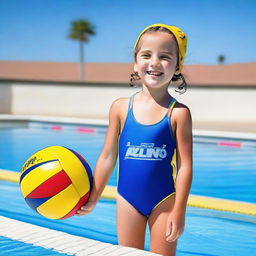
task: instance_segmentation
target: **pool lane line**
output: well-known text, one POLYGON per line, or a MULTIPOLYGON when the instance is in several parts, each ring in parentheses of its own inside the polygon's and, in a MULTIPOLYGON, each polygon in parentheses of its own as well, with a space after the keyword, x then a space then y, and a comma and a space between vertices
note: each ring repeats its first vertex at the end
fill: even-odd
POLYGON ((19 183, 20 175, 21 174, 13 171, 12 171, 0 169, 0 180, 3 180, 12 182, 19 183))
POLYGON ((85 255, 98 256, 102 255, 111 256, 116 256, 120 255, 129 256, 157 256, 158 254, 138 249, 105 243, 90 239, 82 237, 69 234, 65 232, 53 230, 51 229, 24 222, 1 216, 0 217, 0 235, 17 241, 21 241, 26 243, 45 248, 62 253, 70 255, 75 255, 80 256, 85 255))
MULTIPOLYGON (((256 216, 256 204, 231 200, 216 198, 204 196, 193 195, 189 195, 188 201, 187 205, 192 207, 203 208, 207 209, 223 211, 256 216)), ((102 194, 102 198, 111 199, 116 199, 117 192, 116 187, 112 186, 106 186, 102 194)))
MULTIPOLYGON (((79 133, 93 134, 97 132, 97 129, 89 127, 74 127, 73 130, 79 133)), ((52 125, 48 127, 50 129, 54 131, 60 131, 65 130, 65 127, 61 125, 52 125)))
MULTIPOLYGON (((188 201, 187 205, 193 207, 209 209, 223 211, 236 213, 256 216, 256 204, 238 201, 223 199, 204 196, 193 195, 189 195, 188 201)), ((20 173, 14 172, 15 171, 4 170, 0 169, 0 180, 2 180, 19 183, 20 173)), ((115 200, 117 195, 117 190, 115 186, 106 186, 101 196, 102 198, 106 199, 115 200)))

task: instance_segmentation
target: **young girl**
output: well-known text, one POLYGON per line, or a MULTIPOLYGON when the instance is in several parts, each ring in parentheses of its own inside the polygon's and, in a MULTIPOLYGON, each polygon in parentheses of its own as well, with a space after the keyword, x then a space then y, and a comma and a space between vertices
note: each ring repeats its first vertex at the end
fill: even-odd
POLYGON ((93 189, 88 203, 77 212, 78 216, 86 214, 94 208, 108 180, 115 165, 119 153, 119 172, 117 206, 117 231, 119 244, 142 249, 144 248, 145 231, 147 222, 150 229, 150 251, 164 255, 175 255, 177 240, 183 232, 185 220, 185 211, 192 178, 192 125, 190 111, 186 106, 176 101, 168 92, 168 87, 171 81, 182 80, 182 84, 178 89, 185 90, 186 83, 181 73, 185 55, 187 39, 185 35, 178 27, 161 24, 154 24, 144 29, 139 36, 135 44, 134 51, 135 62, 131 82, 140 81, 142 89, 130 98, 119 98, 111 106, 109 116, 109 126, 104 146, 95 168, 93 189))

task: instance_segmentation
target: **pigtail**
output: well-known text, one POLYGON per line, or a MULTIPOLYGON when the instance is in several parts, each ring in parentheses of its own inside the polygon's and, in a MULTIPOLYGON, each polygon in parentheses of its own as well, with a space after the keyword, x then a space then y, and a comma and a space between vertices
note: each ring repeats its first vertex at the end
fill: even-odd
POLYGON ((129 82, 130 87, 137 87, 136 81, 140 79, 139 74, 138 76, 138 72, 133 72, 132 74, 131 72, 130 79, 130 84, 129 82))
POLYGON ((176 82, 180 81, 180 85, 179 83, 178 87, 174 90, 180 94, 182 94, 186 92, 187 88, 187 83, 185 79, 183 74, 179 73, 181 74, 174 74, 171 81, 174 82, 176 82))

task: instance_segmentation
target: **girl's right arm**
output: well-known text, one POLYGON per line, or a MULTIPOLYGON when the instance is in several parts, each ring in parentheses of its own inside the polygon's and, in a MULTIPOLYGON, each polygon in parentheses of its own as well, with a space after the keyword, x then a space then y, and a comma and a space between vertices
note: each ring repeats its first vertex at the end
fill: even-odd
POLYGON ((86 214, 92 211, 100 197, 103 191, 114 168, 116 161, 118 153, 118 142, 120 130, 120 117, 119 112, 120 108, 118 99, 112 103, 109 113, 109 127, 106 136, 104 145, 101 153, 97 161, 93 177, 93 186, 91 194, 88 202, 77 211, 76 216, 81 216, 86 214))

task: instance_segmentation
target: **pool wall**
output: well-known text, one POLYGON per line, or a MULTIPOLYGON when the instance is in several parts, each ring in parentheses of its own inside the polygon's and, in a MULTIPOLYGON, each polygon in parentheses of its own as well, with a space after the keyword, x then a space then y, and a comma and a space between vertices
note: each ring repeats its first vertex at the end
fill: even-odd
MULTIPOLYGON (((118 84, 82 83, 27 81, 0 80, 0 114, 34 115, 72 117, 107 119, 109 107, 114 100, 120 97, 128 97, 140 89, 138 88, 130 88, 128 84, 118 84)), ((203 129, 208 127, 214 129, 222 124, 229 124, 229 130, 239 130, 239 128, 249 132, 256 132, 256 117, 255 113, 256 105, 256 92, 255 87, 249 86, 198 86, 192 85, 185 94, 179 95, 170 89, 172 95, 185 104, 189 106, 193 115, 194 127, 203 129)))

